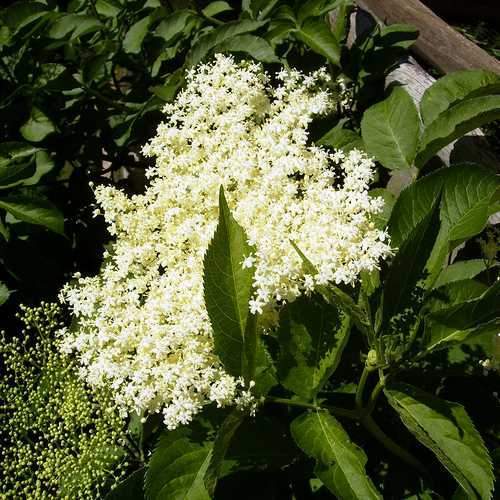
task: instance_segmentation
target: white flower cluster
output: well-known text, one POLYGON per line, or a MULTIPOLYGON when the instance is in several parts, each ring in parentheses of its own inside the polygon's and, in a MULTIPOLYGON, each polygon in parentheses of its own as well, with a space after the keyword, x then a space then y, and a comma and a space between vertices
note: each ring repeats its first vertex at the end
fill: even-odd
POLYGON ((326 87, 333 85, 324 69, 307 76, 293 70, 278 73, 274 86, 259 65, 247 62, 236 64, 231 57, 219 55, 212 64, 201 65, 187 75, 187 86, 174 103, 165 106, 167 121, 159 126, 157 135, 144 149, 145 155, 156 156, 156 166, 147 172, 151 182, 144 195, 129 197, 112 187, 97 187, 96 196, 116 242, 98 276, 80 279, 63 290, 62 296, 71 306, 80 324, 74 332, 66 332, 66 349, 78 351, 87 380, 93 384, 110 384, 121 407, 137 411, 162 412, 169 429, 188 422, 210 400, 222 406, 236 401, 239 382, 225 373, 213 351, 212 331, 203 296, 203 258, 218 222, 218 189, 222 184, 235 219, 242 225, 256 251, 241 263, 245 266, 255 266, 255 291, 249 305, 253 313, 263 314, 271 325, 280 304, 312 291, 317 284, 355 282, 362 270, 371 270, 390 252, 385 233, 376 229, 370 218, 382 209, 382 199, 368 196, 367 188, 373 174, 373 162, 358 151, 332 154, 319 147, 308 145, 308 127, 314 115, 328 113, 334 104, 326 87), (290 242, 294 241, 318 269, 316 276, 304 275, 302 261, 290 242))

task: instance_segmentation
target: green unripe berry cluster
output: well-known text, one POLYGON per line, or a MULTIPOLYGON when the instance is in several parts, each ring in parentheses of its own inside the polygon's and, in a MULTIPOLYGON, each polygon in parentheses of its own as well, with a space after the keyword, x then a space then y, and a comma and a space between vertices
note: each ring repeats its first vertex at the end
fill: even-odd
POLYGON ((57 305, 43 303, 37 308, 22 307, 18 316, 24 326, 19 336, 9 339, 4 331, 0 336, 0 360, 3 375, 0 384, 0 498, 29 499, 61 498, 74 499, 84 498, 93 499, 100 498, 103 491, 119 481, 125 472, 126 451, 123 446, 125 435, 125 421, 119 416, 109 392, 91 390, 79 377, 77 364, 71 357, 61 352, 54 334, 61 326, 61 311, 57 305))

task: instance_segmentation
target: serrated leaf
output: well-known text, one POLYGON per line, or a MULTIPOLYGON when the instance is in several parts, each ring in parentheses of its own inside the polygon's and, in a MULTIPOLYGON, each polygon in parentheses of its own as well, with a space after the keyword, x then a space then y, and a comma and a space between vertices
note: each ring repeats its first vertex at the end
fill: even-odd
POLYGON ((255 320, 255 316, 249 313, 249 301, 252 293, 254 268, 243 268, 242 263, 254 250, 248 243, 243 228, 235 221, 230 212, 222 186, 219 197, 219 221, 217 229, 205 255, 204 264, 204 291, 206 307, 212 324, 215 350, 228 373, 237 376, 244 375, 245 379, 251 379, 254 360, 248 358, 253 356, 249 349, 255 348, 256 340, 256 333, 247 330, 255 320))
POLYGON ((218 45, 233 37, 243 34, 255 31, 259 28, 263 26, 266 22, 249 20, 242 20, 240 21, 228 22, 200 37, 194 45, 188 55, 186 61, 186 66, 189 67, 197 65, 202 60, 218 45))
POLYGON ((425 278, 425 268, 434 246, 436 238, 440 228, 439 221, 439 205, 440 201, 439 197, 433 201, 430 211, 413 230, 401 245, 392 262, 383 286, 383 317, 382 324, 386 326, 390 319, 412 305, 413 301, 413 293, 418 283, 425 278))
POLYGON ((469 238, 479 233, 484 227, 490 214, 489 208, 492 198, 497 190, 500 182, 490 170, 476 165, 458 165, 439 170, 415 182, 402 191, 394 207, 388 227, 393 246, 398 247, 413 229, 428 213, 439 191, 443 189, 441 221, 447 226, 446 238, 450 241, 469 238))
POLYGON ((435 155, 443 148, 455 140, 465 135, 469 132, 485 125, 500 118, 500 96, 491 96, 475 97, 461 101, 443 112, 431 123, 425 128, 423 132, 415 161, 416 167, 422 167, 435 155))
POLYGON ((365 471, 365 466, 367 459, 363 450, 353 443, 339 422, 325 410, 311 413, 305 413, 296 418, 291 425, 292 436, 299 447, 309 456, 315 459, 318 465, 319 475, 327 479, 325 484, 335 495, 335 491, 340 486, 344 492, 348 489, 356 498, 369 499, 378 499, 382 498, 365 471), (331 476, 335 477, 335 475, 340 475, 343 484, 339 485, 331 476), (335 489, 330 485, 335 481, 335 489))
POLYGON ((336 66, 340 66, 340 45, 324 20, 315 18, 308 18, 300 27, 294 34, 296 38, 303 42, 313 50, 323 56, 331 63, 336 66))
POLYGON ((426 176, 411 184, 407 188, 403 189, 394 206, 388 224, 388 230, 391 237, 391 245, 396 248, 400 247, 414 229, 429 213, 439 193, 443 188, 443 171, 441 170, 426 176))
POLYGON ((279 59, 276 55, 272 47, 264 38, 248 34, 242 34, 227 40, 216 46, 215 50, 222 52, 242 52, 247 54, 258 61, 270 63, 279 62, 279 59))
POLYGON ((407 169, 411 167, 415 158, 420 128, 418 112, 414 101, 403 87, 395 87, 387 99, 371 107, 364 113, 361 124, 362 136, 366 151, 373 156, 385 167, 389 169, 407 169))
POLYGON ((54 232, 60 234, 64 234, 64 221, 63 214, 53 205, 45 199, 19 195, 0 198, 0 208, 2 208, 11 214, 17 219, 32 224, 44 226, 54 232))
POLYGON ((222 469, 222 465, 229 448, 232 439, 236 431, 245 418, 245 414, 237 410, 233 410, 225 419, 217 433, 213 446, 213 450, 211 454, 209 464, 204 475, 204 483, 210 497, 213 498, 216 485, 222 469))
POLYGON ((55 132, 56 128, 52 122, 40 109, 33 107, 29 119, 21 126, 20 131, 21 135, 27 140, 33 142, 39 142, 46 138, 51 133, 55 132))
POLYGON ((336 307, 328 304, 318 296, 306 298, 300 298, 286 306, 281 313, 278 334, 280 353, 278 364, 278 375, 283 386, 298 395, 307 400, 313 399, 337 368, 344 348, 349 338, 350 326, 349 318, 338 311, 336 307))
POLYGON ((486 262, 482 259, 472 259, 465 261, 458 261, 445 268, 439 275, 434 285, 434 289, 447 284, 459 281, 466 280, 473 278, 482 272, 487 268, 486 262))
POLYGON ((106 495, 105 500, 144 500, 144 494, 143 487, 144 483, 145 469, 141 468, 131 474, 125 479, 122 481, 106 495))
POLYGON ((225 1, 214 1, 207 5, 202 11, 203 14, 208 17, 212 17, 217 15, 221 13, 229 11, 234 9, 225 1))
POLYGON ((449 241, 455 241, 465 239, 480 233, 485 226, 489 217, 492 199, 494 195, 500 186, 500 179, 489 169, 475 165, 452 166, 445 176, 445 188, 443 198, 442 219, 449 227, 449 241))
POLYGON ((420 104, 420 110, 423 121, 425 125, 429 125, 443 112, 458 102, 469 98, 500 93, 500 76, 495 73, 484 70, 465 70, 451 73, 442 77, 424 91, 420 104))
POLYGON ((480 435, 477 431, 464 408, 459 404, 443 400, 409 385, 398 384, 385 391, 390 404, 399 414, 403 423, 415 436, 419 441, 431 450, 467 493, 469 498, 473 499, 477 498, 487 500, 491 498, 494 480, 491 461, 486 448, 480 435))
POLYGON ((182 428, 170 432, 166 431, 161 434, 157 445, 151 457, 145 476, 145 497, 149 500, 209 500, 210 497, 204 485, 203 478, 209 465, 211 453, 211 446, 194 442, 191 438, 191 430, 187 428, 182 428))
POLYGON ((127 32, 123 41, 123 48, 125 52, 134 54, 138 54, 141 49, 143 41, 148 32, 152 20, 151 16, 147 16, 133 24, 127 32))
POLYGON ((434 312, 425 317, 425 325, 426 347, 429 350, 445 347, 451 344, 461 343, 479 335, 498 332, 500 324, 500 282, 498 281, 477 298, 454 304, 449 307, 434 312))

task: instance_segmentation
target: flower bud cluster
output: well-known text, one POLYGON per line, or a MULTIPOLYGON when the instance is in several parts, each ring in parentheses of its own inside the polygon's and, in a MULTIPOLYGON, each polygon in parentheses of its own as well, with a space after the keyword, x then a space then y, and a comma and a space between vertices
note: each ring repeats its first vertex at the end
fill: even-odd
POLYGON ((38 308, 22 307, 19 317, 24 326, 20 336, 8 340, 4 331, 0 338, 0 363, 2 367, 0 386, 0 498, 26 499, 62 498, 72 499, 83 498, 94 499, 100 497, 101 490, 118 481, 125 470, 123 462, 126 454, 120 443, 124 436, 124 422, 117 412, 114 403, 108 394, 101 390, 95 393, 80 379, 76 362, 60 352, 53 333, 62 327, 59 305, 42 303, 38 308))
POLYGON ((212 329, 203 299, 203 259, 218 222, 218 191, 222 184, 233 216, 243 227, 256 252, 246 256, 241 265, 255 268, 254 292, 249 303, 250 312, 261 314, 261 322, 273 326, 281 305, 328 283, 355 284, 362 270, 373 270, 390 251, 385 233, 376 228, 372 217, 381 211, 384 200, 368 195, 368 186, 373 177, 374 163, 359 151, 332 153, 309 142, 308 127, 315 115, 329 114, 337 106, 328 89, 335 86, 324 68, 308 76, 294 70, 284 70, 272 81, 259 65, 248 62, 238 64, 229 56, 217 55, 213 63, 201 65, 187 73, 186 87, 174 102, 165 106, 166 121, 158 127, 157 136, 143 149, 146 155, 156 157, 156 164, 148 172, 150 184, 144 194, 131 197, 112 187, 96 187, 96 195, 111 234, 117 238, 98 276, 78 278, 60 294, 71 307, 78 321, 78 328, 66 334, 65 348, 78 353, 88 383, 112 387, 118 405, 126 411, 161 412, 169 429, 188 422, 207 403, 214 402, 220 406, 248 399, 248 393, 241 394, 237 380, 225 373, 213 349, 212 329), (319 270, 315 275, 304 274, 303 262, 291 242, 295 243, 319 270))

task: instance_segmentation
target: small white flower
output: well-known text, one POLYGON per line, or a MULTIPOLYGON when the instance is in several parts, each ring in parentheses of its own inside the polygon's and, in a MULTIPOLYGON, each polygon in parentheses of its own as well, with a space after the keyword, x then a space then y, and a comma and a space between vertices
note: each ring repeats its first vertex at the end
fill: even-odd
POLYGON ((157 159, 147 173, 150 183, 144 194, 130 197, 113 187, 97 187, 95 192, 110 233, 117 238, 98 276, 82 278, 64 289, 62 295, 78 319, 78 330, 65 333, 64 346, 77 352, 86 378, 91 384, 112 386, 118 405, 128 411, 161 412, 169 429, 188 422, 208 403, 250 405, 250 389, 243 389, 225 372, 213 350, 212 328, 204 302, 203 281, 203 259, 218 223, 218 194, 221 184, 225 188, 230 210, 255 248, 239 265, 255 270, 249 307, 251 314, 260 314, 263 327, 271 327, 277 320, 280 305, 329 282, 354 284, 362 270, 372 271, 390 251, 386 233, 370 224, 383 207, 383 199, 368 196, 368 186, 373 177, 374 162, 358 151, 332 153, 309 143, 308 128, 314 114, 328 114, 337 106, 323 86, 330 78, 325 68, 306 76, 295 70, 282 70, 278 76, 279 86, 272 88, 260 65, 248 62, 236 64, 232 57, 217 55, 214 63, 203 64, 187 73, 186 86, 174 102, 165 105, 166 121, 158 127, 157 134, 144 148, 144 153, 157 159), (318 270, 315 276, 305 273, 302 260, 290 242, 294 241, 318 270), (336 178, 343 179, 343 185, 333 185, 336 178))

